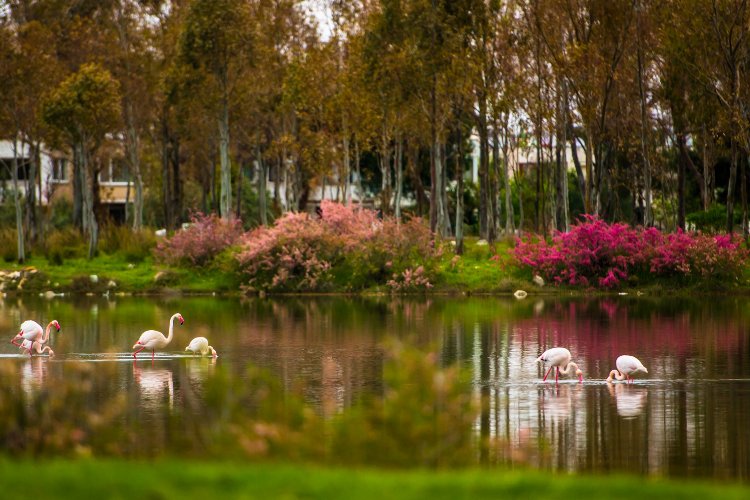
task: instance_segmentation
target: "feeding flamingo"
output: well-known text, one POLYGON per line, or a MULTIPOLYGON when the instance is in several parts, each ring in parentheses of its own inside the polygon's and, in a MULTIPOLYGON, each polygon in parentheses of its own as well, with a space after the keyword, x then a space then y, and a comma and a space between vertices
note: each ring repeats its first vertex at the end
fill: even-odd
POLYGON ((200 354, 201 356, 205 356, 210 352, 214 358, 218 356, 216 352, 213 347, 208 344, 208 340, 204 337, 195 337, 189 344, 185 349, 185 351, 191 351, 195 354, 200 354))
POLYGON ((148 330, 142 333, 139 339, 133 347, 133 349, 139 348, 133 353, 133 357, 137 360, 137 354, 144 350, 152 350, 152 361, 154 360, 155 350, 162 349, 171 342, 173 336, 174 320, 177 319, 181 325, 184 324, 184 319, 180 313, 176 313, 170 318, 168 336, 166 337, 160 332, 153 330, 148 330))
POLYGON ((549 363, 550 367, 542 380, 545 381, 553 367, 556 369, 556 374, 555 381, 558 382, 559 374, 567 375, 573 367, 575 370, 575 374, 581 383, 583 380, 583 375, 577 364, 571 361, 571 354, 568 349, 560 347, 556 347, 547 350, 535 360, 536 362, 549 363))
POLYGON ((19 333, 10 342, 22 349, 28 350, 30 355, 33 348, 37 349, 38 354, 45 351, 40 346, 46 343, 49 339, 51 327, 54 326, 59 333, 61 329, 59 322, 55 319, 49 323, 44 331, 38 323, 32 320, 26 320, 21 325, 19 333), (38 344, 36 348, 34 344, 38 344))
POLYGON ((647 375, 648 371, 642 363, 636 357, 629 355, 621 355, 616 360, 616 364, 617 370, 611 370, 606 382, 612 382, 614 378, 619 381, 625 380, 630 383, 634 380, 633 376, 642 373, 647 375))

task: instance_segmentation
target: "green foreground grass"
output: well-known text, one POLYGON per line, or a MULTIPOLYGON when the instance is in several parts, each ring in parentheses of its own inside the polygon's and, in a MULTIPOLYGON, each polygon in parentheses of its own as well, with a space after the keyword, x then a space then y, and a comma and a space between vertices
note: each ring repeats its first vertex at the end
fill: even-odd
POLYGON ((390 471, 366 469, 339 469, 304 466, 264 464, 201 463, 178 461, 136 462, 110 461, 75 461, 11 462, 7 460, 0 461, 0 485, 4 498, 204 498, 315 498, 326 499, 349 498, 382 500, 386 498, 427 498, 434 499, 483 498, 650 498, 741 499, 750 498, 750 488, 740 485, 692 481, 662 480, 623 476, 591 476, 557 475, 534 472, 469 470, 465 471, 390 471))

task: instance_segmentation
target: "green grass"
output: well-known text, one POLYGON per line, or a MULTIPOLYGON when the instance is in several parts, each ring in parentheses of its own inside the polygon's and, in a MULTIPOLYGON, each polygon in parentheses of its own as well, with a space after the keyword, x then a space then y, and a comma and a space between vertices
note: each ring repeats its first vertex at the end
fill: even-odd
POLYGON ((82 292, 89 291, 100 292, 105 291, 108 280, 113 280, 117 285, 113 292, 121 291, 135 293, 155 292, 167 288, 188 292, 205 293, 238 290, 240 285, 236 277, 216 269, 173 269, 155 264, 151 257, 136 263, 129 262, 120 254, 103 254, 91 260, 84 258, 75 258, 65 259, 62 265, 55 265, 42 257, 33 257, 22 265, 10 263, 0 266, 4 270, 9 271, 20 270, 33 267, 45 274, 50 283, 35 283, 34 292, 50 290, 58 292, 70 291, 76 278, 86 277, 96 274, 99 278, 99 285, 90 290, 77 288, 74 290, 82 292), (174 279, 160 287, 154 280, 157 273, 162 270, 173 273, 174 279))
POLYGON ((411 471, 390 471, 367 469, 321 468, 310 466, 259 464, 203 463, 178 461, 134 462, 112 461, 74 461, 12 462, 6 459, 0 462, 0 485, 4 498, 181 498, 259 498, 355 499, 420 498, 438 499, 483 498, 692 498, 704 500, 712 498, 731 499, 750 498, 750 488, 740 485, 680 480, 661 480, 622 476, 582 476, 494 470, 473 470, 436 472, 423 470, 411 471))

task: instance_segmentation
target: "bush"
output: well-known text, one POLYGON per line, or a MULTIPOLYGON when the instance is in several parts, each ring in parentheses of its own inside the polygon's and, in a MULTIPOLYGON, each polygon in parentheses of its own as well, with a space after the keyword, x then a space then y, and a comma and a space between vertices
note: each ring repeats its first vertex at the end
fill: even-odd
POLYGON ((5 262, 12 262, 16 260, 18 256, 17 251, 17 231, 13 228, 4 228, 0 230, 0 250, 2 253, 2 257, 5 262))
POLYGON ((121 225, 108 225, 103 228, 99 248, 107 254, 121 253, 127 262, 141 262, 149 255, 156 245, 156 238, 152 230, 147 229, 143 229, 139 231, 133 231, 130 227, 121 225))
POLYGON ((87 244, 80 232, 69 226, 68 228, 51 231, 47 236, 43 243, 44 247, 44 254, 49 261, 56 264, 62 264, 64 259, 73 258, 81 258, 87 255, 87 244))
POLYGON ((57 197, 51 204, 49 210, 49 222, 52 228, 57 229, 67 228, 73 225, 73 206, 71 201, 64 197, 57 197))
POLYGON ((153 252, 158 262, 170 265, 183 265, 206 266, 226 248, 238 241, 242 233, 242 223, 239 219, 223 220, 214 214, 204 215, 199 213, 192 217, 190 225, 185 229, 177 231, 172 237, 159 242, 153 252))
POLYGON ((325 200, 321 205, 321 216, 311 216, 305 213, 289 213, 277 220, 273 226, 256 228, 242 239, 238 256, 239 267, 248 277, 250 286, 263 289, 308 291, 328 289, 335 280, 344 288, 358 289, 378 283, 382 284, 395 273, 399 274, 408 268, 423 265, 425 275, 433 268, 436 253, 429 229, 417 218, 401 223, 390 217, 380 220, 373 210, 360 209, 325 200))
POLYGON ((656 228, 636 229, 621 223, 609 224, 595 217, 585 216, 581 223, 572 227, 570 233, 557 233, 549 243, 536 237, 518 241, 514 253, 520 264, 539 274, 549 282, 560 284, 613 288, 619 286, 634 274, 720 280, 733 279, 740 275, 747 261, 748 251, 740 247, 740 241, 727 235, 710 236, 699 233, 684 233, 664 234, 656 228))

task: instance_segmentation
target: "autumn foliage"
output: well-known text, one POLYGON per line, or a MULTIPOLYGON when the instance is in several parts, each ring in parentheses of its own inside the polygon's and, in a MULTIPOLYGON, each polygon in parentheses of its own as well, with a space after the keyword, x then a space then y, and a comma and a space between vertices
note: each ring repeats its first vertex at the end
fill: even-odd
POLYGON ((520 264, 556 284, 587 287, 616 288, 637 275, 722 280, 735 280, 741 273, 748 259, 747 249, 741 246, 739 239, 726 235, 706 235, 699 233, 681 232, 666 234, 655 228, 635 228, 623 223, 607 223, 593 216, 585 216, 580 223, 572 227, 569 233, 557 233, 550 242, 534 237, 518 241, 514 253, 520 264))

